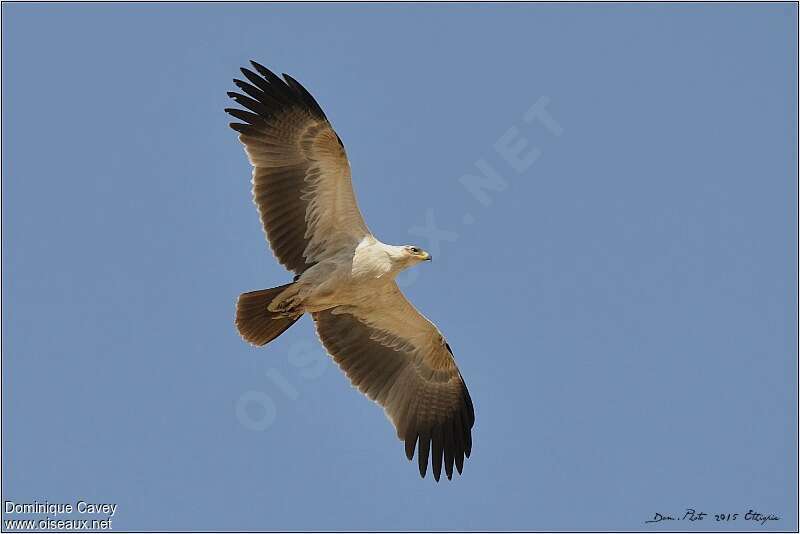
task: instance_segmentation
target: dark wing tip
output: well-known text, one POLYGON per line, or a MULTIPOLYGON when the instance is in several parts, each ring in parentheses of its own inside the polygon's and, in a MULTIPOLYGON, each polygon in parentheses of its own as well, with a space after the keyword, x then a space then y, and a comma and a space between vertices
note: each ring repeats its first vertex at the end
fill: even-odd
POLYGON ((452 429, 454 444, 454 460, 456 468, 460 475, 462 472, 463 468, 465 445, 464 431, 461 422, 461 415, 456 413, 452 419, 452 429))
POLYGON ((417 440, 417 434, 413 434, 413 436, 408 436, 405 441, 405 452, 408 460, 411 461, 413 458, 417 440))
POLYGON ((249 79, 251 79, 251 77, 259 78, 257 74, 256 74, 251 70, 245 67, 242 67, 239 69, 242 74, 249 79))
POLYGON ((226 93, 241 105, 268 119, 275 113, 292 108, 302 109, 311 115, 323 120, 327 120, 323 111, 311 94, 298 82, 287 74, 283 74, 283 79, 270 70, 254 60, 249 61, 255 72, 243 67, 239 69, 249 82, 234 78, 233 83, 243 92, 250 96, 245 96, 239 93, 231 92, 226 93))
POLYGON ((420 430, 405 430, 404 447, 408 460, 413 460, 415 445, 418 452, 418 462, 420 475, 424 478, 427 472, 429 463, 435 480, 439 483, 443 469, 448 480, 452 480, 454 472, 462 474, 466 457, 470 458, 472 447, 472 441, 471 430, 474 424, 474 410, 471 399, 465 385, 461 380, 462 393, 461 402, 448 415, 435 423, 420 430))
POLYGON ((327 121, 327 119, 321 107, 307 89, 290 75, 283 73, 282 75, 286 83, 307 107, 312 112, 322 119, 327 121))
POLYGON ((245 135, 249 133, 252 126, 246 124, 236 123, 229 123, 229 127, 238 132, 241 134, 245 134, 245 135))
POLYGON ((279 87, 286 88, 286 83, 272 71, 260 64, 252 60, 250 62, 257 72, 267 80, 270 84, 274 84, 279 87))
POLYGON ((452 416, 444 422, 443 427, 444 440, 443 444, 444 460, 444 464, 445 470, 448 480, 452 479, 455 457, 457 453, 452 421, 453 417, 452 416))
POLYGON ((418 445, 418 459, 419 471, 422 478, 425 477, 427 470, 430 447, 430 436, 427 434, 420 434, 418 445))
POLYGON ((443 434, 441 426, 437 426, 433 428, 432 437, 432 464, 435 479, 438 482, 440 478, 442 468, 443 452, 444 447, 443 438, 443 434))
MULTIPOLYGON (((265 94, 270 92, 271 90, 269 83, 263 78, 249 69, 243 67, 239 69, 245 77, 255 86, 259 88, 265 94)), ((238 87, 237 80, 233 80, 235 84, 236 82, 238 87)))
POLYGON ((258 72, 263 74, 263 72, 269 72, 272 74, 270 70, 265 67, 254 60, 251 59, 249 62, 254 69, 258 72))

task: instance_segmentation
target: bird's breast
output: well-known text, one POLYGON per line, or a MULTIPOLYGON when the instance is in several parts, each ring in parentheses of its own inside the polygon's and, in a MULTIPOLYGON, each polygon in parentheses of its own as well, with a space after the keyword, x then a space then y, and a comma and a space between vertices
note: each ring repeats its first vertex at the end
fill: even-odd
POLYGON ((393 265, 385 251, 376 246, 365 246, 356 249, 351 266, 351 277, 354 282, 363 283, 369 283, 370 281, 384 278, 389 279, 393 279, 393 265))

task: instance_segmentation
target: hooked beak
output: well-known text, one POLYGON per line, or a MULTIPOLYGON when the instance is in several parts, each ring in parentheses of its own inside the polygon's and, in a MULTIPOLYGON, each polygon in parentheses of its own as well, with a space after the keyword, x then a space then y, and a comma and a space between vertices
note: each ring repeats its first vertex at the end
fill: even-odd
POLYGON ((426 251, 424 256, 423 261, 432 261, 432 256, 426 251))

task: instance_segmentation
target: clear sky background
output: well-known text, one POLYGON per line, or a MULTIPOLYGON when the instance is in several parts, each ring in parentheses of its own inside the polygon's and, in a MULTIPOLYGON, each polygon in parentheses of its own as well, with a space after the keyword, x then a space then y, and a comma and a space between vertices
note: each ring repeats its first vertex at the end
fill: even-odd
POLYGON ((348 5, 32 5, 2 5, 3 143, 2 176, 3 498, 19 502, 117 502, 114 530, 425 529, 797 529, 796 184, 796 4, 736 4, 348 5), (266 348, 254 349, 241 341, 232 323, 237 294, 290 281, 267 249, 249 190, 250 166, 223 110, 233 79, 249 58, 296 77, 316 96, 347 147, 359 202, 372 231, 386 243, 419 243, 436 257, 399 279, 409 297, 447 336, 475 402, 474 454, 454 481, 421 480, 381 409, 361 396, 321 349, 307 317, 266 348), (708 513, 740 513, 738 522, 644 525, 656 511, 681 517, 686 506, 708 513), (479 195, 461 180, 488 165, 499 177, 479 195), (749 509, 782 517, 761 528, 741 519, 749 509), (524 162, 501 156, 502 147, 522 143, 524 162), (537 102, 555 122, 525 119, 537 102))

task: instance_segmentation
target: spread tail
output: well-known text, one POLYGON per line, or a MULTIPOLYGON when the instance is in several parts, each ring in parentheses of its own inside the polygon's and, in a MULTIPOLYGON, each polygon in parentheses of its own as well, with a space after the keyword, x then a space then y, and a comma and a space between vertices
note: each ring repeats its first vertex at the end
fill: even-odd
POLYGON ((283 314, 269 311, 268 307, 274 298, 293 284, 288 284, 279 287, 244 293, 237 300, 235 324, 241 336, 248 342, 254 345, 263 346, 279 336, 298 320, 302 314, 295 316, 287 316, 283 314))

